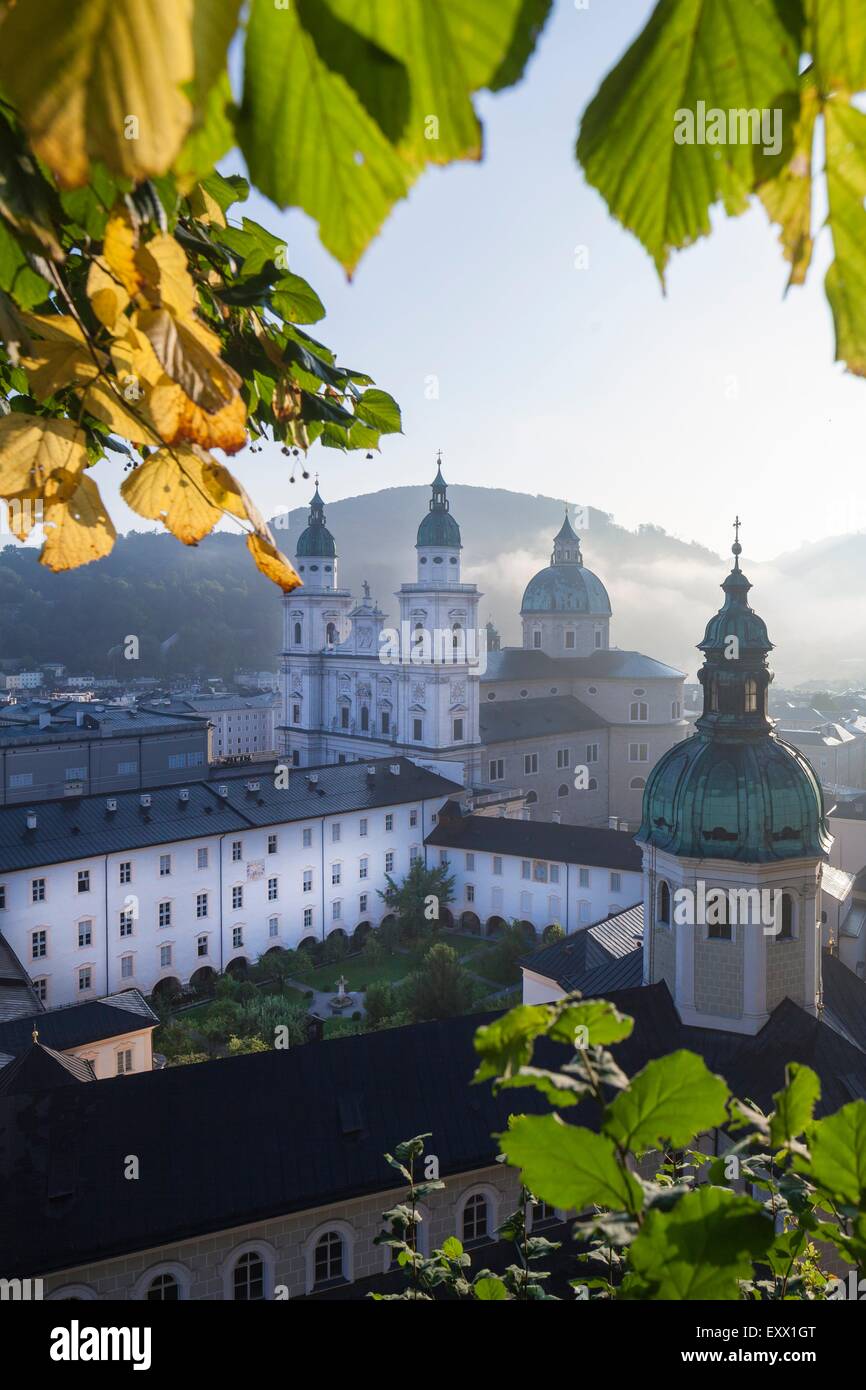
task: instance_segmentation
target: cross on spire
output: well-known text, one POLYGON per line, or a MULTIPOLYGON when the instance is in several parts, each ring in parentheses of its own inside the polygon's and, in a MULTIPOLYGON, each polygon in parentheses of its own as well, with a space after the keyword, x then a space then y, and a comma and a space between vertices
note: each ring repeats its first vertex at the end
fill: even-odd
POLYGON ((739 570, 739 557, 742 552, 742 547, 739 541, 739 530, 742 523, 737 515, 734 522, 735 536, 735 540, 732 548, 732 552, 735 558, 734 568, 739 570))

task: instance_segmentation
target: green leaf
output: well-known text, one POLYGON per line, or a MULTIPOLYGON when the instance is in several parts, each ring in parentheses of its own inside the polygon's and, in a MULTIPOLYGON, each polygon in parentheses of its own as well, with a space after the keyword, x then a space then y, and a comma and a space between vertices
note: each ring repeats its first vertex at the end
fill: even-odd
POLYGON ((677 143, 674 133, 689 134, 683 112, 697 113, 699 100, 707 111, 774 111, 784 99, 797 104, 799 42, 786 7, 769 0, 727 0, 723 5, 697 0, 660 0, 646 27, 606 79, 583 116, 576 154, 590 182, 604 197, 612 214, 640 239, 662 275, 672 248, 682 247, 710 232, 709 208, 721 198, 729 215, 744 212, 755 181, 755 146, 750 143, 713 144, 697 143, 697 121, 693 133, 695 143, 677 143))
POLYGON ((808 1066, 792 1062, 786 1069, 786 1088, 773 1096, 775 1108, 770 1123, 770 1141, 772 1148, 780 1147, 802 1135, 813 1118, 815 1104, 820 1098, 821 1090, 819 1078, 808 1066))
POLYGON ((508 50, 488 85, 492 91, 499 91, 519 81, 532 54, 552 8, 552 0, 524 0, 514 28, 508 50))
POLYGON ((21 308, 30 309, 42 304, 49 296, 49 284, 43 277, 32 270, 22 249, 4 223, 0 219, 0 289, 6 291, 21 308))
POLYGON ((813 246, 812 233, 812 187, 813 165, 812 155, 816 122, 820 107, 813 71, 802 76, 800 87, 800 108, 793 122, 793 136, 785 165, 770 178, 759 184, 757 191, 772 221, 780 225, 781 233, 780 239, 786 259, 791 263, 789 285, 803 284, 810 264, 813 246))
POLYGON ((535 1038, 546 1032, 553 1014, 548 1005, 519 1005, 491 1024, 480 1027, 475 1034, 474 1045, 482 1060, 473 1079, 474 1083, 493 1078, 504 1077, 517 1073, 522 1065, 528 1064, 532 1057, 535 1038))
POLYGON ((727 1086, 721 1078, 709 1072, 702 1058, 688 1051, 680 1050, 648 1063, 632 1080, 628 1090, 621 1091, 604 1112, 603 1130, 623 1147, 639 1152, 650 1147, 663 1147, 667 1141, 678 1147, 685 1145, 697 1134, 722 1124, 726 1117, 727 1086))
POLYGON ((322 243, 351 272, 397 200, 406 195, 411 181, 410 172, 343 76, 326 68, 311 37, 300 24, 296 9, 277 9, 271 0, 252 0, 246 43, 244 93, 239 132, 242 149, 255 185, 280 206, 298 205, 317 221, 322 243))
POLYGON ((397 143, 404 133, 409 115, 410 101, 409 75, 403 63, 339 18, 324 0, 296 0, 299 20, 314 42, 319 58, 326 68, 345 79, 357 96, 363 106, 391 143, 397 143))
POLYGON ((866 11, 861 4, 851 4, 849 0, 805 0, 810 33, 810 49, 822 92, 853 95, 866 89, 866 11))
POLYGON ((506 1288, 502 1280, 494 1276, 488 1276, 478 1280, 472 1287, 475 1297, 481 1301, 509 1301, 509 1296, 506 1288))
POLYGON ((203 109, 194 123, 179 152, 174 164, 174 171, 177 175, 191 179, 212 172, 219 160, 232 149, 235 143, 234 118, 235 110, 228 73, 224 72, 210 89, 203 109))
POLYGON ((508 1131, 497 1136, 508 1162, 521 1170, 523 1183, 536 1196, 560 1208, 580 1210, 591 1204, 636 1212, 640 1210, 643 1195, 636 1179, 619 1165, 613 1144, 607 1137, 583 1128, 567 1125, 556 1115, 516 1117, 508 1131))
POLYGON ((306 324, 318 322, 325 316, 325 309, 316 291, 300 276, 290 273, 283 273, 271 292, 270 299, 273 310, 288 322, 306 324))
POLYGON ((602 1047, 621 1041, 632 1034, 634 1020, 622 1014, 608 1000, 585 1000, 561 1010, 548 1032, 552 1040, 568 1044, 574 1047, 602 1047))
POLYGON ((825 288, 833 313, 836 336, 836 360, 844 361, 853 373, 866 376, 866 212, 863 207, 866 194, 866 115, 842 101, 830 100, 824 109, 829 219, 834 244, 835 258, 826 275, 825 288))
POLYGON ((250 186, 246 179, 238 175, 225 177, 215 171, 200 181, 202 185, 218 204, 224 213, 236 202, 244 202, 249 198, 250 186))
POLYGON ((811 1161, 797 1160, 796 1165, 799 1171, 805 1172, 837 1204, 859 1206, 866 1200, 866 1102, 858 1100, 848 1104, 835 1113, 813 1123, 808 1132, 811 1161))
POLYGON ((650 1209, 639 1234, 630 1247, 631 1268, 652 1286, 651 1298, 678 1300, 738 1299, 740 1295, 737 1280, 752 1275, 753 1262, 764 1255, 774 1238, 773 1225, 755 1201, 722 1188, 702 1186, 684 1195, 671 1210, 650 1209))
POLYGON ((395 400, 387 393, 377 388, 372 388, 365 391, 355 405, 355 414, 357 418, 381 433, 400 433, 402 424, 400 408, 395 400))
POLYGON ((459 1259, 463 1254, 463 1245, 457 1237, 452 1236, 447 1238, 443 1243, 441 1247, 442 1253, 449 1259, 459 1259))

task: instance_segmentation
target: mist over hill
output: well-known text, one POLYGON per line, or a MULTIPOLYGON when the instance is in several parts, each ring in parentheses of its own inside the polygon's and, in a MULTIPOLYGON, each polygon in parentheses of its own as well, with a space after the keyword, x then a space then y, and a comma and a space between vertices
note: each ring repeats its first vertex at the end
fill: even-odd
MULTIPOLYGON (((62 661, 73 670, 130 675, 130 664, 108 654, 131 633, 140 638, 141 658, 133 673, 147 676, 184 670, 226 676, 239 666, 274 669, 281 639, 280 593, 254 569, 240 536, 223 531, 188 549, 166 534, 134 532, 119 538, 110 557, 79 570, 55 576, 38 564, 35 549, 8 545, 0 555, 0 657, 35 665, 44 660, 62 661), (159 646, 176 634, 176 639, 164 653, 159 646)), ((638 649, 694 674, 700 659, 694 648, 721 599, 719 588, 731 561, 696 543, 684 543, 653 524, 626 531, 605 513, 592 509, 580 521, 584 563, 606 583, 613 609, 612 644, 638 649)), ((784 553, 770 563, 741 562, 754 587, 751 597, 777 644, 771 662, 781 683, 792 685, 807 680, 862 682, 866 676, 866 537, 846 534, 784 553)), ((493 619, 505 643, 520 643, 519 603, 529 578, 547 563, 564 512, 561 500, 497 489, 452 484, 447 493, 463 539, 463 578, 482 589, 481 620, 493 619)), ((365 578, 384 611, 397 621, 396 588, 415 577, 415 533, 431 496, 427 487, 405 486, 326 504, 327 523, 338 543, 341 585, 359 594, 365 578)), ((306 502, 274 520, 279 545, 290 556, 308 515, 306 502)))

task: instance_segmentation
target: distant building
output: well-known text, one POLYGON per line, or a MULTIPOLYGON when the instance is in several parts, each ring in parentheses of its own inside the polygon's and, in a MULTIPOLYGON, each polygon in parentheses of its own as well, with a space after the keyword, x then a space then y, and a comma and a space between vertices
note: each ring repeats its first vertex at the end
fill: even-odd
POLYGON ((107 794, 207 777, 209 756, 207 723, 188 714, 157 712, 85 701, 26 701, 0 708, 0 805, 97 794, 107 794))
POLYGON ((44 683, 44 677, 42 671, 28 671, 6 676, 6 688, 11 691, 22 690, 33 690, 40 689, 44 683))
POLYGON ((227 693, 176 697, 166 702, 148 702, 144 708, 206 718, 212 727, 211 755, 214 762, 240 757, 260 758, 272 756, 275 752, 275 716, 279 701, 276 694, 268 693, 252 696, 227 693))

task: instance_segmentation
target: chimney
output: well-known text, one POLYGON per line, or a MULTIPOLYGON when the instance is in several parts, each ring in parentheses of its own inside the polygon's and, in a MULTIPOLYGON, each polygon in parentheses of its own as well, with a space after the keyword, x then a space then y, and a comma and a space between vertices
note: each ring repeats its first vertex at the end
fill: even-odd
POLYGON ((116 798, 108 798, 106 801, 106 812, 116 812, 117 808, 117 802, 116 798))
POLYGON ((389 765, 389 770, 390 774, 396 776, 400 775, 401 769, 399 763, 389 765))
POLYGON ((260 783, 257 781, 248 781, 245 783, 247 792, 252 793, 257 793, 260 789, 260 783))
POLYGON ((619 830, 619 819, 617 816, 613 815, 609 817, 609 828, 613 830, 619 830))
POLYGON ((319 779, 317 773, 312 772, 307 774, 307 780, 309 785, 313 786, 317 784, 319 779))
POLYGON ((554 823, 559 824, 561 823, 561 812, 557 810, 552 812, 552 816, 551 818, 554 823))
POLYGON ((36 829, 38 824, 36 812, 31 809, 26 812, 26 828, 31 831, 36 829))
POLYGON ((152 803, 152 799, 151 794, 145 793, 140 795, 140 806, 143 808, 149 808, 152 803))
POLYGON ((184 788, 179 790, 178 794, 180 802, 188 802, 190 794, 188 789, 184 788))
POLYGON ((228 798, 228 786, 225 784, 219 784, 217 788, 217 792, 220 797, 224 799, 228 798))

